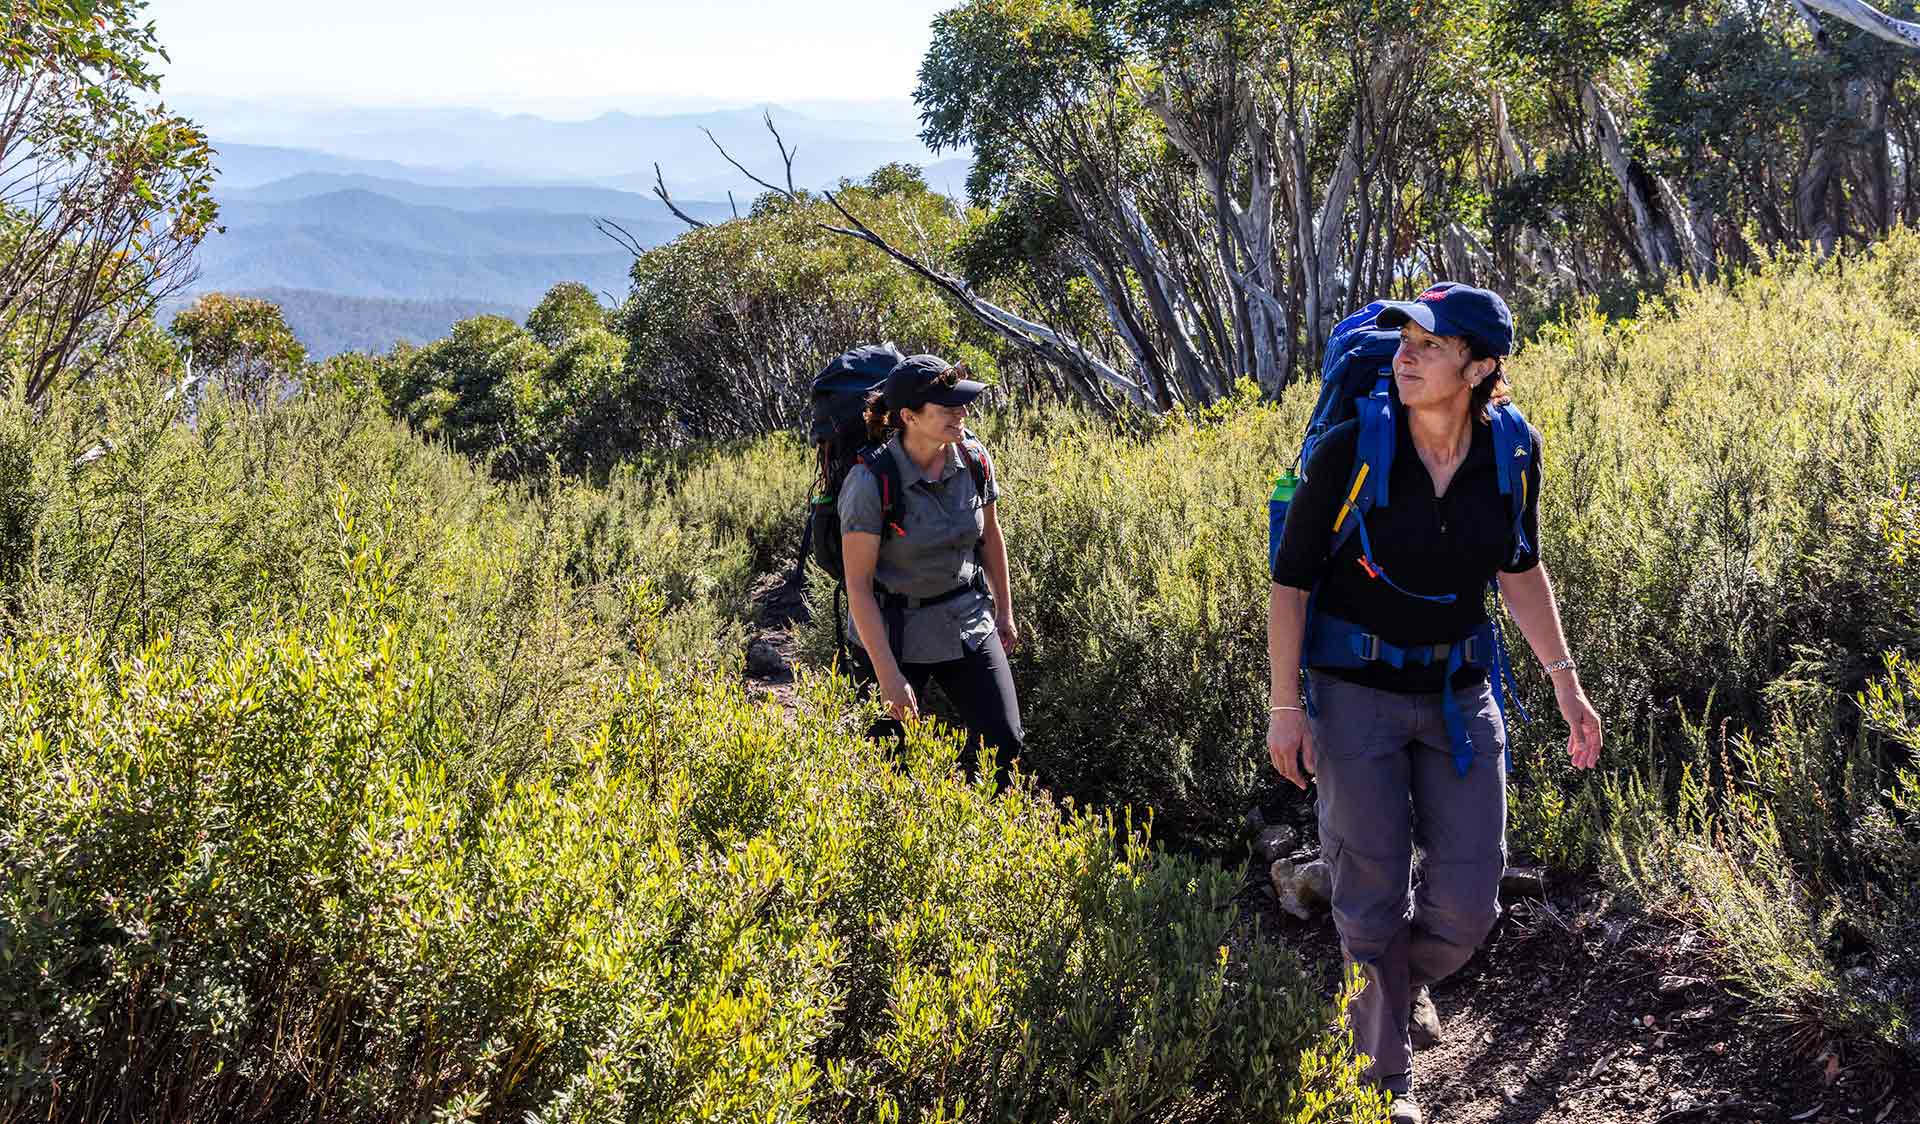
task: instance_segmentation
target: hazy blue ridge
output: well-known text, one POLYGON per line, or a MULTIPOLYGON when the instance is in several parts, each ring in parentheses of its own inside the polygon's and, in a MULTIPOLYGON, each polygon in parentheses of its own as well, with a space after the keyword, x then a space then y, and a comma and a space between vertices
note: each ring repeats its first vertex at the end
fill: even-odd
POLYGON ((308 107, 233 99, 202 99, 181 108, 196 115, 215 139, 222 231, 202 244, 193 291, 269 294, 316 356, 348 348, 387 348, 395 338, 431 341, 461 317, 487 311, 524 314, 557 282, 579 280, 612 304, 626 296, 632 254, 596 229, 596 219, 616 222, 643 248, 664 243, 687 229, 652 193, 656 161, 678 205, 703 221, 719 222, 747 209, 762 190, 729 165, 705 135, 707 129, 748 166, 775 182, 786 175, 761 118, 770 111, 795 155, 794 183, 812 189, 864 178, 889 161, 919 164, 934 189, 961 196, 970 161, 964 154, 938 159, 919 142, 908 107, 842 107, 814 116, 775 106, 645 115, 611 110, 577 121, 449 107, 308 107))
POLYGON ((230 291, 280 287, 314 289, 351 295, 424 299, 450 299, 533 306, 553 283, 578 279, 595 290, 625 295, 632 257, 609 242, 606 251, 587 253, 474 252, 463 245, 438 250, 395 244, 352 232, 320 226, 259 225, 239 228, 207 241, 201 248, 196 289, 230 291))
POLYGON ((272 204, 245 199, 222 201, 222 223, 230 234, 258 227, 319 227, 405 247, 454 252, 601 253, 618 247, 596 228, 596 217, 612 218, 646 245, 665 241, 687 228, 666 215, 587 214, 500 208, 474 211, 414 204, 364 190, 348 190, 272 204))
POLYGON ((794 182, 816 187, 863 176, 889 161, 940 166, 966 154, 930 152, 918 138, 918 126, 895 108, 874 109, 865 121, 856 110, 817 117, 780 106, 756 106, 690 113, 646 114, 610 111, 580 121, 448 107, 302 108, 239 100, 188 98, 179 107, 196 117, 215 140, 226 190, 245 189, 304 173, 354 174, 445 185, 587 184, 641 190, 651 187, 656 162, 677 197, 720 200, 731 190, 745 202, 760 190, 727 163, 708 138, 708 131, 740 161, 772 181, 785 174, 762 117, 769 112, 795 156, 794 182))
POLYGON ((296 175, 311 173, 368 175, 423 184, 475 186, 522 182, 527 178, 481 169, 453 170, 388 161, 339 156, 310 148, 242 143, 215 138, 213 163, 219 174, 219 189, 229 192, 251 188, 296 175))
MULTIPOLYGON (((422 206, 444 207, 464 211, 510 210, 603 216, 634 216, 676 223, 665 206, 650 194, 590 186, 548 185, 470 186, 419 183, 403 179, 352 173, 303 172, 255 187, 221 192, 226 202, 286 203, 342 191, 363 191, 422 206)), ((717 221, 731 217, 728 203, 676 197, 676 204, 698 219, 717 221)))

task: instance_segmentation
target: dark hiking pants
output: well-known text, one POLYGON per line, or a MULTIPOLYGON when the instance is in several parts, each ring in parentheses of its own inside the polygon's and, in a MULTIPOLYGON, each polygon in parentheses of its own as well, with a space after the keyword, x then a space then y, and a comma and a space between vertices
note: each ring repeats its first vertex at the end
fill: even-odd
POLYGON ((1489 685, 1455 692, 1477 750, 1465 777, 1453 765, 1440 694, 1403 694, 1374 689, 1316 673, 1310 685, 1318 714, 1310 721, 1317 753, 1317 807, 1323 855, 1332 869, 1334 920, 1347 957, 1359 965, 1367 984, 1350 1011, 1357 1050, 1372 1057, 1372 1077, 1390 1092, 1410 1092, 1409 1010, 1413 988, 1443 979, 1465 964, 1499 917, 1498 887, 1505 863, 1505 729, 1489 685), (1423 879, 1416 893, 1410 884, 1414 844, 1424 851, 1423 879))
MULTIPOLYGON (((952 703, 969 735, 959 761, 969 781, 977 775, 979 750, 983 746, 993 755, 995 784, 1004 787, 1011 762, 1021 754, 1024 743, 1024 730, 1007 654, 997 633, 989 634, 977 648, 954 660, 931 663, 901 663, 901 670, 924 711, 926 690, 930 682, 937 682, 952 703)), ((898 721, 884 717, 870 731, 870 736, 883 740, 904 739, 904 729, 898 721)), ((877 679, 864 651, 857 647, 851 648, 855 672, 861 682, 872 685, 877 679)))

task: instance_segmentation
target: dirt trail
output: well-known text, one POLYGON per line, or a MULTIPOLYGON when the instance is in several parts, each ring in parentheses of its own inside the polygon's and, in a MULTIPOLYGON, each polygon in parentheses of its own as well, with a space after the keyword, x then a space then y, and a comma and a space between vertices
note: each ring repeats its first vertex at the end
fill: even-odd
MULTIPOLYGON (((1704 961, 1701 935, 1627 908, 1591 879, 1549 884, 1547 893, 1513 898, 1489 942, 1460 973, 1432 989, 1443 1020, 1444 1041, 1416 1055, 1415 1091, 1431 1124, 1533 1124, 1545 1121, 1602 1124, 1679 1124, 1683 1122, 1790 1122, 1794 1124, 1920 1124, 1920 1085, 1869 1058, 1852 1058, 1813 1037, 1763 1025, 1744 999, 1722 987, 1704 961)), ((1263 929, 1300 950, 1322 969, 1330 988, 1340 968, 1339 949, 1329 916, 1303 922, 1279 911, 1270 893, 1250 882, 1249 895, 1262 909, 1263 929)))
POLYGON ((793 700, 797 643, 794 628, 806 614, 799 567, 787 567, 783 573, 760 574, 751 591, 752 613, 748 628, 745 673, 749 692, 790 706, 793 700))
MULTIPOLYGON (((1743 999, 1720 986, 1702 960, 1700 935, 1630 910, 1591 880, 1549 882, 1545 893, 1513 898, 1488 944, 1462 971, 1433 990, 1444 1024, 1444 1041, 1416 1056, 1416 1090, 1430 1124, 1719 1124, 1920 1124, 1920 1079, 1892 1072, 1872 1059, 1849 1057, 1829 1044, 1759 1025, 1743 999)), ((790 705, 793 697, 794 626, 805 614, 798 585, 785 574, 765 575, 755 586, 746 668, 749 690, 790 705)), ((1260 917, 1261 931, 1298 949, 1321 973, 1330 991, 1339 974, 1341 957, 1329 916, 1302 922, 1280 910, 1263 869, 1250 877, 1244 901, 1260 917)))

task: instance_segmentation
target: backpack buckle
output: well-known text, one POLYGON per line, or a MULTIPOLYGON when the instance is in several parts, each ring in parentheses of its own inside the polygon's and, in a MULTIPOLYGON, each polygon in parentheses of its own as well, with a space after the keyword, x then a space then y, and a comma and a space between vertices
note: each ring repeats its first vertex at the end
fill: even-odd
POLYGON ((1351 644, 1356 655, 1364 662, 1376 662, 1381 656, 1381 640, 1377 634, 1357 633, 1351 639, 1351 644))

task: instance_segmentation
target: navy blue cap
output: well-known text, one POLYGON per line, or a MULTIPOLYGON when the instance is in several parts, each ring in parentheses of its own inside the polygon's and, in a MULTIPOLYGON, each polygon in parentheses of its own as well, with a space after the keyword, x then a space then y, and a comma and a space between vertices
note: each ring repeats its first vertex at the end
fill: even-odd
POLYGON ((948 386, 941 380, 948 372, 958 370, 964 374, 965 369, 955 367, 939 357, 927 354, 917 354, 905 358, 891 370, 885 384, 884 401, 888 409, 919 408, 930 402, 948 406, 957 406, 969 404, 986 389, 986 384, 962 378, 948 386))
POLYGON ((1479 345, 1493 357, 1511 354, 1514 333, 1511 313, 1505 301, 1493 291, 1451 282, 1442 282, 1423 292, 1415 301, 1391 304, 1378 315, 1377 322, 1381 328, 1397 328, 1410 321, 1437 335, 1463 337, 1479 345))

